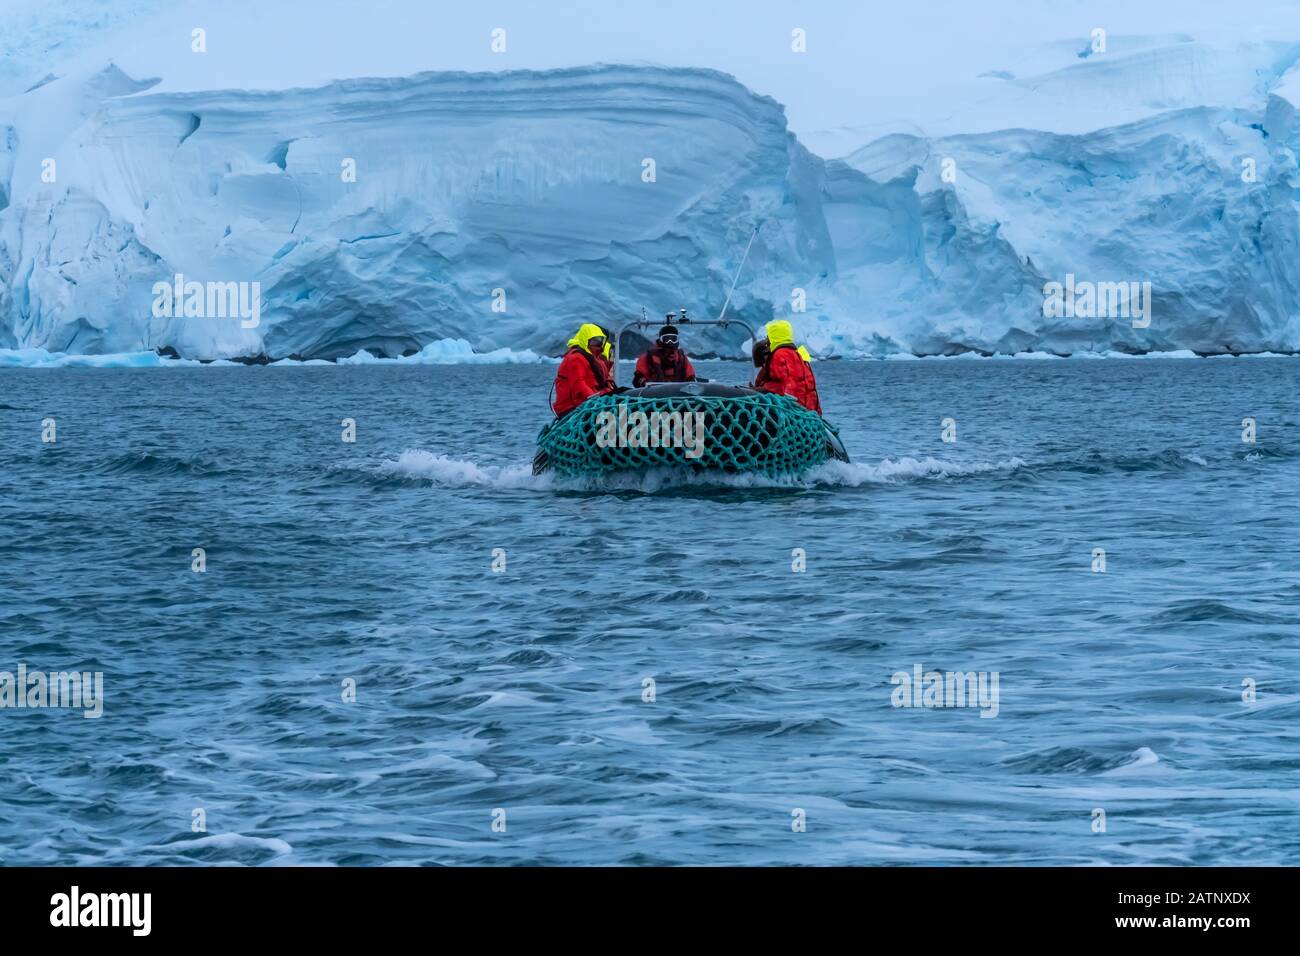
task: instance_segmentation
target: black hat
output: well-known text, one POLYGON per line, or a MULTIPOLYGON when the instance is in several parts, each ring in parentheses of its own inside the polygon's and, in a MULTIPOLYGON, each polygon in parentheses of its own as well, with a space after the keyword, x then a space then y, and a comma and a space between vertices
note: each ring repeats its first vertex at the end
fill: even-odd
POLYGON ((658 335, 660 339, 666 335, 678 335, 678 328, 670 324, 669 324, 663 326, 659 331, 658 335))

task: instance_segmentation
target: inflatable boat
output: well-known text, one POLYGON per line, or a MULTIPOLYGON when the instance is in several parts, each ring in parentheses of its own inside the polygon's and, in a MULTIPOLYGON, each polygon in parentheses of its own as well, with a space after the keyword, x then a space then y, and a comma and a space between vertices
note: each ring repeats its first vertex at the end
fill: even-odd
POLYGON ((697 472, 757 473, 772 477, 797 476, 831 459, 849 461, 836 429, 815 412, 807 410, 790 397, 744 387, 700 382, 654 384, 591 398, 541 430, 532 473, 552 471, 568 477, 662 468, 686 469, 697 472))

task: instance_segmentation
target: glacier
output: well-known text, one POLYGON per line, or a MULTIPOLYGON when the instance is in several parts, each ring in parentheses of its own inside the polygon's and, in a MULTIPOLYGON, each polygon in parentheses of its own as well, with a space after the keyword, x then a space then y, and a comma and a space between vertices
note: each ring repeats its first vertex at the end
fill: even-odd
POLYGON ((833 257, 817 198, 820 165, 788 132, 780 106, 713 72, 604 67, 517 74, 425 74, 408 78, 341 81, 318 89, 263 93, 223 91, 150 95, 114 66, 87 77, 59 79, 22 96, 28 111, 45 118, 47 138, 29 142, 9 125, 5 168, 39 169, 44 155, 55 161, 56 183, 12 177, 9 204, 0 214, 0 345, 68 352, 121 352, 169 346, 185 357, 286 356, 336 358, 364 351, 397 357, 440 339, 467 339, 476 348, 557 349, 581 320, 614 322, 641 307, 719 306, 741 247, 758 222, 766 223, 738 313, 768 318, 772 307, 752 289, 833 270, 833 257), (230 320, 152 315, 153 285, 178 273, 198 281, 260 282, 262 319, 255 329, 230 320), (49 136, 50 115, 68 115, 61 139, 49 136), (646 158, 656 162, 654 182, 643 181, 646 158), (343 163, 355 163, 356 182, 344 181, 343 163))
MULTIPOLYGON (((784 105, 716 69, 638 64, 356 77, 274 89, 196 88, 89 54, 50 71, 34 64, 0 103, 0 349, 59 355, 123 355, 160 350, 189 359, 465 360, 476 353, 556 355, 579 321, 607 324, 685 306, 698 318, 719 312, 748 239, 758 230, 729 311, 752 325, 785 316, 820 357, 1300 352, 1299 147, 1300 44, 1270 40, 1217 46, 1180 35, 1117 42, 1107 55, 1078 56, 1083 40, 1053 52, 1043 73, 982 77, 965 118, 870 137, 835 158, 814 154, 791 128, 784 105), (1043 287, 1068 275, 1095 282, 1151 282, 1153 320, 1144 329, 1124 318, 1046 318, 1043 287), (178 274, 203 282, 259 283, 261 322, 156 313, 154 285, 178 274)), ((689 346, 699 354, 741 355, 744 332, 692 329, 689 346)))

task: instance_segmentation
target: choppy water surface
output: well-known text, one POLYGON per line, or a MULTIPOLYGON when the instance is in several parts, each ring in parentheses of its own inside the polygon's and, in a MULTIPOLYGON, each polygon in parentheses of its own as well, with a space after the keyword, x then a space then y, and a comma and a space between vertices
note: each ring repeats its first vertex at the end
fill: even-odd
MULTIPOLYGON (((819 363, 824 403, 855 460, 795 487, 630 481, 590 488, 532 479, 528 468, 554 366, 0 370, 0 670, 103 670, 106 700, 99 720, 68 710, 0 710, 0 859, 3 863, 962 863, 1293 864, 1300 849, 1300 410, 1300 359, 819 363), (890 676, 923 669, 998 672, 997 717, 973 708, 894 708, 890 676), (1258 443, 1241 442, 1241 420, 1258 419, 1258 443), (57 419, 57 444, 40 443, 44 417, 57 419), (957 420, 957 444, 939 441, 944 417, 957 420), (342 418, 357 420, 356 444, 340 441, 342 418), (190 571, 193 548, 206 549, 207 572, 190 571), (1106 573, 1092 573, 1094 548, 1106 549, 1106 573), (194 808, 205 810, 207 833, 191 832, 194 808), (806 572, 791 571, 794 548, 806 551, 806 572), (356 703, 341 699, 346 678, 357 682, 356 703), (506 832, 492 832, 495 808, 505 809, 506 832), (505 571, 492 572, 493 549, 505 549, 505 571), (806 832, 792 832, 794 809, 806 812, 806 832)), ((703 362, 700 373, 734 381, 746 367, 703 362)))

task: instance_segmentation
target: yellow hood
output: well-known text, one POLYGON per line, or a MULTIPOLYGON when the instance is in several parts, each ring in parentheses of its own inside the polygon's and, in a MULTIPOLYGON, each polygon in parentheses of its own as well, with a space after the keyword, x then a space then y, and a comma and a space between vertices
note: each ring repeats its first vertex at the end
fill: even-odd
POLYGON ((784 320, 775 320, 767 323, 765 331, 771 350, 775 351, 780 346, 793 344, 793 330, 791 324, 784 320))
POLYGON ((805 346, 800 345, 797 350, 799 355, 806 363, 811 364, 813 360, 811 355, 805 346))
POLYGON ((591 323, 586 323, 581 326, 575 335, 566 343, 570 347, 576 346, 590 354, 590 350, 588 346, 589 341, 594 337, 604 337, 604 333, 599 326, 591 323))

